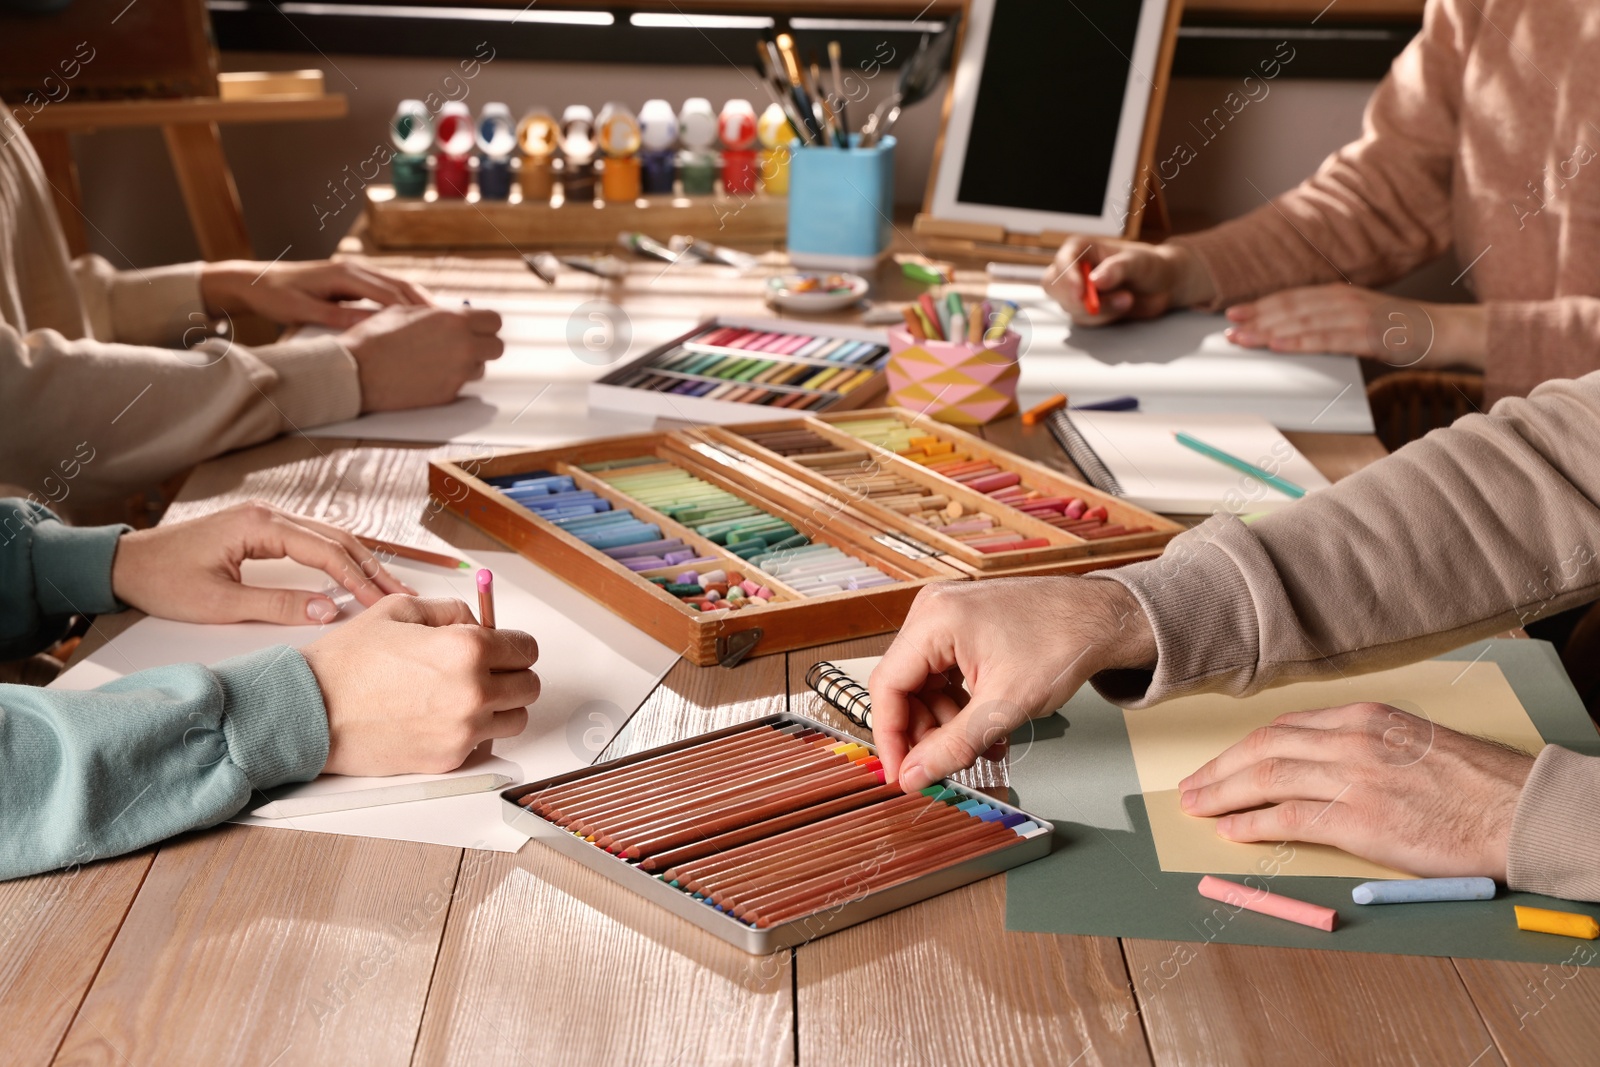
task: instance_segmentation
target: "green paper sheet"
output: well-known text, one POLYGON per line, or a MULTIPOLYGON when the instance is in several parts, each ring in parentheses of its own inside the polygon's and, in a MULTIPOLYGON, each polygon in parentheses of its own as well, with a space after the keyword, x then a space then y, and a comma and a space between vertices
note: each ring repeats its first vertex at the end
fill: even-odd
MULTIPOLYGON (((1055 715, 1013 734, 1012 786, 1018 805, 1057 824, 1053 854, 1007 873, 1007 930, 1505 960, 1573 966, 1600 966, 1600 943, 1517 930, 1512 905, 1523 904, 1600 916, 1600 906, 1502 890, 1493 901, 1365 906, 1353 904, 1349 893, 1360 879, 1292 876, 1293 843, 1282 845, 1282 861, 1249 882, 1286 895, 1337 909, 1340 926, 1331 933, 1229 907, 1198 895, 1199 874, 1162 872, 1157 858, 1121 711, 1086 687, 1055 715)), ((1588 755, 1600 755, 1600 738, 1549 644, 1531 640, 1493 640, 1468 646, 1437 658, 1450 661, 1488 660, 1497 663, 1545 741, 1588 755)))

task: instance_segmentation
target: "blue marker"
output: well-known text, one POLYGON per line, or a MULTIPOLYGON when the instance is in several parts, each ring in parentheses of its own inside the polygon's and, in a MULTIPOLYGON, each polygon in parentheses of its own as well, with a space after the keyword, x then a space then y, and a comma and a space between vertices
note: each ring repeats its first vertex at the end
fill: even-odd
POLYGON ((1372 881, 1356 886, 1352 891, 1352 901, 1361 905, 1446 901, 1491 900, 1496 894, 1496 883, 1488 877, 1448 877, 1409 880, 1372 881))

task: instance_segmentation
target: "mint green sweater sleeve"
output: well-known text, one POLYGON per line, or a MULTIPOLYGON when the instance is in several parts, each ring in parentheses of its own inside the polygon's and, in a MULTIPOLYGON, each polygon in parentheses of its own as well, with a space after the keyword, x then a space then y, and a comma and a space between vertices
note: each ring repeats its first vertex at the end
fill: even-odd
MULTIPOLYGON (((276 646, 214 665, 184 664, 138 672, 89 692, 0 685, 0 880, 121 854, 184 831, 217 824, 244 808, 255 791, 316 776, 327 759, 327 720, 319 686, 303 656, 286 646, 276 646)), ((61 524, 45 509, 16 500, 0 501, 0 655, 25 655, 52 641, 69 615, 119 609, 111 590, 111 563, 122 528, 76 529, 61 524)))

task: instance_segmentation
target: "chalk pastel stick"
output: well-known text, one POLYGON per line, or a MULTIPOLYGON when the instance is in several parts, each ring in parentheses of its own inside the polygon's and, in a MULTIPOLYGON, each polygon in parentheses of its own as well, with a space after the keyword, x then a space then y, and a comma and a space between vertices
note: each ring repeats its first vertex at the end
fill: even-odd
POLYGON ((1200 880, 1198 888, 1201 895, 1234 906, 1332 932, 1337 922, 1337 912, 1332 909, 1287 897, 1226 880, 1207 875, 1200 880))
POLYGON ((1600 938, 1600 924, 1591 916, 1575 913, 1521 906, 1514 907, 1518 928, 1525 931, 1540 932, 1591 940, 1600 938))
POLYGON ((1361 905, 1446 901, 1483 900, 1493 899, 1497 890, 1494 880, 1486 877, 1448 877, 1424 879, 1372 881, 1356 886, 1352 891, 1352 901, 1361 905))

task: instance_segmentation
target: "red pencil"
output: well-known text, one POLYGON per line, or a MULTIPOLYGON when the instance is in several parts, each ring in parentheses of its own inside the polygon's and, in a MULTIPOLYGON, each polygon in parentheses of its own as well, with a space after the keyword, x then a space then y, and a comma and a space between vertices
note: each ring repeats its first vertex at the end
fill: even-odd
POLYGON ((1101 308, 1100 296, 1097 288, 1090 278, 1093 269, 1092 265, 1085 260, 1079 260, 1079 266, 1084 286, 1083 299, 1085 310, 1092 315, 1099 315, 1101 308))

